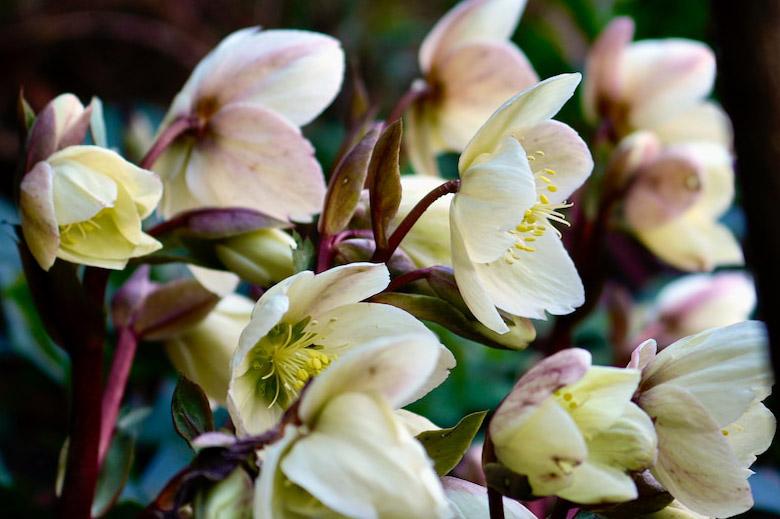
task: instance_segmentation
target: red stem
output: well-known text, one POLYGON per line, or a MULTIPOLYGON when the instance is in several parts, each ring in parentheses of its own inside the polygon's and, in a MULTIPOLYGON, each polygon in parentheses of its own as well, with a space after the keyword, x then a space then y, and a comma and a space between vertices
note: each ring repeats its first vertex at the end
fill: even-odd
POLYGON ((392 292, 405 285, 421 279, 427 279, 433 268, 431 267, 411 271, 403 274, 393 279, 383 292, 392 292))
POLYGON ((111 368, 103 395, 102 406, 99 449, 98 454, 98 466, 101 467, 108 450, 118 416, 119 410, 137 347, 137 338, 130 327, 124 327, 119 330, 119 336, 111 368))
POLYGON ((457 192, 460 185, 460 180, 456 179, 444 183, 433 190, 420 200, 400 224, 389 238, 387 247, 381 250, 377 249, 372 259, 373 262, 381 263, 387 261, 392 255, 408 232, 431 204, 444 195, 457 192))
POLYGON ((145 169, 151 168, 156 161, 175 139, 190 130, 200 128, 199 118, 194 117, 181 117, 173 121, 163 132, 153 144, 138 166, 145 169))
POLYGON ((417 89, 413 87, 403 95, 392 109, 385 122, 385 128, 391 124, 396 120, 401 118, 409 105, 424 95, 428 93, 428 88, 421 88, 417 89))
POLYGON ((321 238, 318 250, 316 266, 315 267, 315 273, 321 273, 329 268, 332 250, 336 236, 323 235, 321 238))

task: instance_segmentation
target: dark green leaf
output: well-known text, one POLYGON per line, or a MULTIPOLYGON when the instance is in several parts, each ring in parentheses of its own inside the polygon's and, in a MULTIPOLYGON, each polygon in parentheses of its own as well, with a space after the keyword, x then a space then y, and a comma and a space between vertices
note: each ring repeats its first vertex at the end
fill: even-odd
POLYGON ((314 247, 311 241, 308 237, 304 238, 299 234, 293 230, 293 237, 296 243, 296 249, 293 250, 293 262, 294 272, 297 273, 306 270, 312 270, 315 252, 314 247))
POLYGON ((96 490, 92 506, 92 517, 100 517, 111 508, 118 498, 127 481, 134 457, 135 435, 128 431, 117 429, 112 440, 99 474, 96 490))
POLYGON ((402 133, 402 125, 400 119, 389 125, 378 139, 369 163, 367 183, 370 201, 372 225, 375 238, 379 251, 387 247, 387 229, 391 221, 396 214, 401 201, 402 189, 400 179, 399 157, 402 133))
POLYGON ((467 415, 453 428, 422 432, 416 437, 422 444, 428 455, 434 462, 434 468, 439 475, 443 476, 450 472, 459 462, 471 444, 488 411, 482 411, 467 415))
POLYGON ((175 428, 179 435, 191 444, 192 440, 204 432, 213 431, 214 427, 213 417, 208 400, 203 390, 196 384, 180 373, 178 382, 173 394, 171 410, 175 428))

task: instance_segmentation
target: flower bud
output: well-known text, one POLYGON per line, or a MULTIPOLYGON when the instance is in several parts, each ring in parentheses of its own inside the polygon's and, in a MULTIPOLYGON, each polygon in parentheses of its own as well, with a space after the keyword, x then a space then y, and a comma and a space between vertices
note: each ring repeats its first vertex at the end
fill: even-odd
POLYGON ((294 274, 292 252, 296 247, 294 239, 284 232, 277 229, 263 229, 220 240, 215 246, 216 255, 227 268, 248 282, 263 286, 268 286, 294 274))

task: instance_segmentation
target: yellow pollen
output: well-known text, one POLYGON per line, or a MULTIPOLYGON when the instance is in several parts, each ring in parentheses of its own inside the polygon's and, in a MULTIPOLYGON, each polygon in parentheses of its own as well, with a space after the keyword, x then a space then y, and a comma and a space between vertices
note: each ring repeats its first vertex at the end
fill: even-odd
POLYGON ((524 238, 524 241, 528 242, 532 242, 536 241, 536 238, 532 236, 524 238))
POLYGON ((542 204, 550 204, 549 199, 546 195, 542 194, 540 196, 540 200, 542 204))
POLYGON ((557 191, 557 187, 553 185, 548 185, 550 186, 547 186, 548 191, 552 192, 556 192, 557 191))
POLYGON ((550 169, 544 169, 540 172, 549 175, 554 175, 556 174, 554 170, 550 169))
POLYGON ((551 184, 552 182, 549 178, 543 175, 540 175, 540 177, 538 177, 546 183, 551 184))
POLYGON ((722 435, 727 436, 728 436, 729 432, 728 430, 724 429, 721 431, 722 435))
POLYGON ((563 395, 563 399, 566 401, 570 401, 574 398, 573 397, 571 393, 566 393, 563 395))
POLYGON ((545 155, 544 151, 538 150, 534 153, 537 155, 541 157, 544 157, 545 155))
POLYGON ((569 408, 572 409, 576 409, 578 405, 576 402, 570 402, 569 404, 569 408))
POLYGON ((536 158, 533 156, 529 155, 528 157, 527 155, 527 159, 530 161, 534 161, 536 158))

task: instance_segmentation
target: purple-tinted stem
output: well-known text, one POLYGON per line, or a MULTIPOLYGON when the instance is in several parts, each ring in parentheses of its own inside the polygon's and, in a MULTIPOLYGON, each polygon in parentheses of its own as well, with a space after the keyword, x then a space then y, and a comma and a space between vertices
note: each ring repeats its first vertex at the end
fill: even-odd
POLYGON ((379 263, 387 261, 392 255, 408 232, 431 204, 444 195, 457 192, 460 185, 460 179, 455 179, 444 183, 431 191, 420 200, 404 219, 389 238, 387 247, 381 250, 377 249, 371 261, 379 263))
POLYGON ((392 292, 405 285, 421 279, 427 279, 434 268, 430 267, 407 272, 393 279, 383 292, 392 292))
POLYGON ((401 118, 409 105, 419 98, 428 93, 428 88, 415 88, 413 87, 403 95, 396 104, 391 111, 385 122, 385 128, 391 124, 396 120, 401 118))
POLYGON ((343 231, 335 235, 332 247, 340 243, 345 240, 354 238, 373 239, 373 232, 368 229, 354 229, 343 231))
POLYGON ((320 273, 328 269, 330 262, 333 247, 336 236, 326 235, 321 237, 317 255, 317 260, 315 268, 315 273, 320 273))
POLYGON ((488 485, 487 490, 488 501, 489 507, 490 519, 505 519, 505 514, 503 502, 503 496, 496 490, 488 485))
POLYGON ((118 416, 119 410, 137 347, 137 338, 134 332, 128 327, 119 328, 119 334, 112 364, 103 394, 101 412, 100 440, 98 454, 98 467, 102 466, 103 461, 108 450, 118 416))
POLYGON ((140 162, 139 167, 148 170, 177 137, 188 131, 199 127, 199 120, 195 117, 180 117, 172 122, 163 132, 153 144, 147 153, 140 162))

